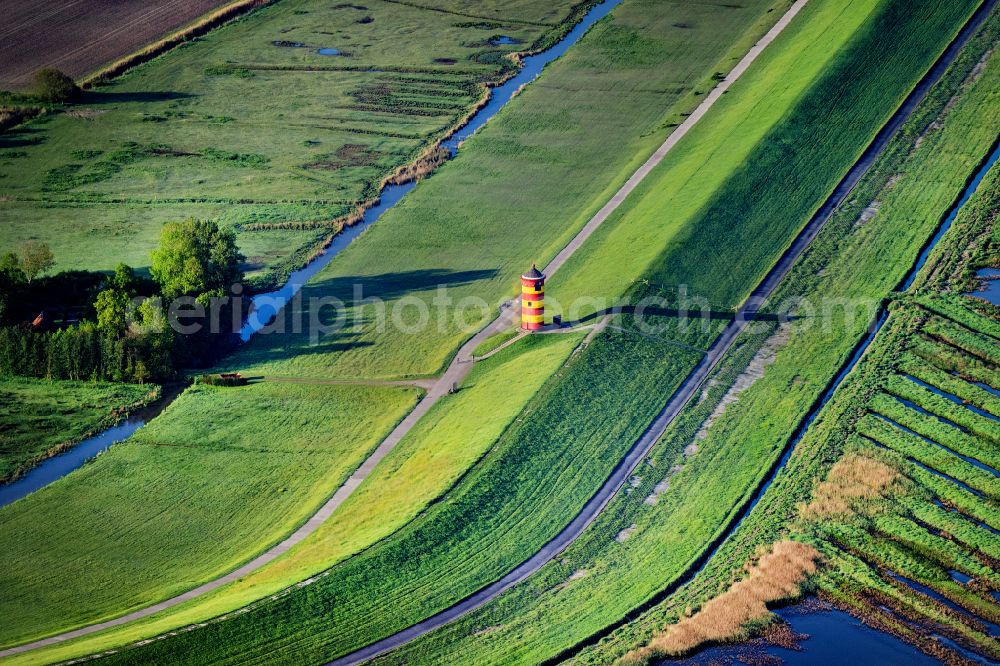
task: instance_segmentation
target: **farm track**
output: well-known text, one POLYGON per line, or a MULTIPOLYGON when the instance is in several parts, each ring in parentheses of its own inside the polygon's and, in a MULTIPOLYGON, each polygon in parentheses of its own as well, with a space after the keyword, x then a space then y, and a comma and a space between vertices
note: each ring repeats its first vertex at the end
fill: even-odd
MULTIPOLYGON (((63 642, 142 619, 204 595, 250 574, 270 563, 315 532, 351 495, 424 415, 467 376, 473 365, 473 351, 486 339, 513 326, 517 317, 517 301, 513 301, 498 318, 475 334, 460 348, 444 373, 428 388, 425 396, 318 511, 310 517, 287 538, 237 569, 176 596, 112 619, 16 646, 0 651, 0 658, 63 642)), ((562 266, 621 204, 627 197, 697 123, 804 7, 808 0, 797 0, 764 37, 753 46, 726 77, 645 162, 543 270, 550 276, 562 266)), ((603 507, 602 503, 594 513, 594 518, 603 507)), ((589 502, 584 512, 592 506, 589 502)), ((599 332, 599 326, 591 330, 599 332)))
MULTIPOLYGON (((423 622, 333 663, 338 664, 354 663, 401 645, 484 604, 535 571, 575 540, 596 517, 657 439, 688 400, 718 361, 728 350, 739 333, 787 273, 793 263, 809 245, 834 210, 846 197, 917 103, 956 55, 960 47, 953 43, 907 99, 868 149, 754 292, 699 365, 684 382, 650 428, 621 461, 605 484, 570 524, 537 554, 499 581, 423 622)), ((392 447, 378 455, 396 434, 395 430, 323 508, 289 538, 240 569, 175 598, 108 622, 87 627, 0 652, 4 656, 88 634, 137 619, 203 594, 262 566, 318 528, 392 447)), ((397 428, 404 435, 441 396, 440 389, 448 389, 466 375, 471 366, 470 352, 480 342, 510 323, 517 308, 511 307, 498 319, 467 342, 424 400, 397 428)), ((683 124, 555 259, 546 269, 550 274, 559 268, 625 198, 681 137, 683 124)), ((709 96, 689 120, 693 125, 738 75, 735 69, 733 74, 709 96)), ((987 0, 956 40, 963 42, 995 4, 997 0, 987 0)), ((754 57, 771 41, 765 37, 746 58, 754 57)), ((788 13, 793 16, 807 1, 799 0, 788 13)), ((792 17, 787 15, 774 27, 783 28, 792 17)))
MULTIPOLYGON (((960 53, 966 43, 994 9, 999 0, 985 0, 884 126, 742 306, 696 367, 675 392, 659 415, 625 455, 602 486, 563 530, 531 557, 502 578, 427 619, 391 636, 330 662, 325 666, 352 666, 396 649, 485 605, 513 586, 525 580, 570 546, 597 518, 681 411, 695 395, 710 373, 732 347, 736 339, 788 274, 798 260, 885 149, 890 141, 960 53)), ((755 48, 777 36, 773 31, 782 29, 805 3, 799 0, 755 48)), ((743 506, 717 540, 716 547, 725 541, 739 523, 747 508, 743 506)), ((557 269, 572 253, 563 256, 564 251, 544 270, 548 274, 553 263, 557 269)), ((780 462, 761 481, 764 488, 781 468, 780 462)), ((695 573, 689 569, 675 586, 695 573)), ((570 244, 578 247, 577 236, 570 244)), ((788 450, 781 460, 787 460, 788 450)), ((589 222, 580 235, 590 227, 589 222)))
MULTIPOLYGON (((270 382, 289 383, 313 385, 373 386, 392 387, 411 387, 429 390, 436 381, 432 379, 396 380, 369 380, 359 379, 355 380, 347 379, 340 380, 336 379, 324 379, 274 376, 264 376, 259 380, 270 382)), ((249 378, 252 380, 257 378, 249 378)))

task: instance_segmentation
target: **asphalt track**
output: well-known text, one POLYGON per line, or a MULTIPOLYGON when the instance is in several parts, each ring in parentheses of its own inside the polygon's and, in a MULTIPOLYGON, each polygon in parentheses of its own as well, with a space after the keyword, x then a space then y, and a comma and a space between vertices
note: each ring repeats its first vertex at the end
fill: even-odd
MULTIPOLYGON (((352 666, 400 647, 481 607, 533 574, 572 544, 600 514, 676 417, 698 391, 704 381, 780 283, 887 146, 890 141, 954 60, 973 33, 980 27, 999 0, 985 0, 951 43, 900 106, 758 286, 696 367, 676 391, 653 422, 618 464, 604 484, 565 528, 531 557, 499 580, 483 588, 443 611, 384 639, 330 662, 326 666, 352 666)), ((798 1, 789 12, 804 4, 798 1)))
MULTIPOLYGON (((728 350, 746 326, 879 155, 896 132, 959 53, 962 47, 1000 0, 985 0, 945 52, 927 73, 774 266, 642 436, 636 441, 595 495, 558 535, 510 573, 452 606, 404 630, 331 662, 328 666, 356 664, 399 647, 486 604, 532 574, 574 542, 597 517, 728 350)), ((319 510, 286 539, 238 569, 177 596, 110 620, 0 651, 0 658, 67 641, 149 616, 198 597, 260 569, 315 532, 354 491, 431 407, 466 377, 473 364, 472 351, 485 339, 512 326, 518 313, 515 303, 463 345, 447 369, 430 388, 423 399, 319 510)), ((543 270, 549 276, 558 270, 662 160, 804 7, 808 0, 797 0, 769 31, 643 165, 543 270)))

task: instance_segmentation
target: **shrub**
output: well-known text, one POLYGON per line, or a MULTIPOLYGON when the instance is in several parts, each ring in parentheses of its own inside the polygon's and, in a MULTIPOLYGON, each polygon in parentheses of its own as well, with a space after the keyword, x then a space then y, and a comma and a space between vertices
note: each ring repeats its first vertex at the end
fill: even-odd
POLYGON ((68 101, 78 92, 78 88, 72 78, 57 69, 51 68, 45 68, 37 72, 34 76, 34 91, 37 96, 45 101, 62 103, 68 101))

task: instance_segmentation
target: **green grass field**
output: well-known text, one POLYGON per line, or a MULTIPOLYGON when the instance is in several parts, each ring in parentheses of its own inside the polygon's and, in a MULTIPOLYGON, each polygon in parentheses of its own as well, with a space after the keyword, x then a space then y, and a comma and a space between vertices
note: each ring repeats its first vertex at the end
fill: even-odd
POLYGON ((614 299, 640 278, 667 290, 685 287, 690 297, 702 299, 717 309, 736 309, 831 190, 960 25, 974 3, 923 2, 919 13, 901 3, 862 2, 810 3, 797 20, 713 108, 713 119, 696 127, 571 261, 551 290, 553 298, 567 300, 578 294, 614 299), (625 265, 614 259, 627 254, 630 259, 625 265))
POLYGON ((131 410, 139 408, 158 396, 159 387, 102 383, 76 382, 57 382, 24 378, 8 378, 0 381, 0 483, 15 478, 41 460, 52 456, 73 444, 118 422, 131 410))
MULTIPOLYGON (((901 17, 898 5, 861 0, 846 4, 811 3, 795 22, 595 235, 549 286, 549 302, 569 306, 576 298, 599 299, 608 305, 641 279, 670 288, 686 285, 691 296, 706 298, 715 308, 732 309, 745 297, 876 132, 969 13, 970 4, 927 4, 933 11, 901 17), (689 260, 694 243, 718 255, 689 260), (767 166, 758 175, 747 164, 767 166), (698 233, 726 239, 721 245, 698 233)), ((451 299, 478 296, 494 307, 510 295, 516 276, 533 261, 544 264, 594 208, 592 199, 574 192, 578 176, 550 182, 560 147, 559 134, 529 130, 546 126, 525 115, 544 99, 546 117, 552 119, 552 104, 567 104, 561 116, 579 114, 580 100, 567 95, 552 101, 544 80, 526 90, 519 106, 499 115, 459 157, 426 181, 303 290, 306 297, 334 295, 348 304, 348 318, 362 318, 363 325, 321 338, 316 345, 305 335, 264 336, 232 362, 265 372, 347 376, 424 375, 438 370, 461 339, 485 316, 481 310, 467 310, 463 321, 454 306, 434 306, 438 286, 444 284, 451 299), (416 312, 399 305, 401 294, 426 302, 431 322, 446 322, 421 336, 379 331, 370 306, 354 305, 353 285, 362 283, 365 297, 380 297, 409 324, 416 312), (520 193, 516 201, 533 205, 529 214, 481 198, 497 196, 500 184, 520 193), (497 210, 507 219, 491 224, 481 211, 497 210), (498 164, 520 167, 516 175, 501 171, 498 164), (543 185, 545 195, 529 199, 526 194, 543 185), (473 190, 456 189, 456 181, 474 186, 473 190), (561 197, 578 194, 575 207, 561 197), (428 231, 429 219, 443 235, 428 231), (517 115, 516 133, 507 131, 517 115)), ((619 183, 607 157, 608 134, 594 129, 592 147, 575 130, 565 150, 568 169, 591 150, 607 166, 584 173, 605 178, 598 191, 607 198, 607 183, 619 183)), ((639 6, 625 5, 583 41, 596 49, 617 38, 616 25, 638 19, 639 6)), ((549 70, 551 78, 569 86, 578 71, 592 78, 591 59, 570 56, 549 70)), ((677 111, 659 118, 670 126, 677 111)), ((308 317, 308 307, 289 316, 308 317)), ((588 306, 567 316, 589 313, 588 306)), ((627 155, 643 154, 633 145, 627 155)))
POLYGON ((600 485, 624 451, 644 429, 662 403, 697 360, 697 354, 630 333, 609 330, 596 338, 548 383, 492 449, 460 481, 456 488, 392 537, 337 566, 307 587, 234 617, 177 637, 121 653, 124 660, 143 662, 166 659, 174 663, 224 659, 227 652, 250 664, 279 660, 320 661, 364 644, 431 614, 499 576, 551 538, 600 485), (276 640, 283 646, 280 654, 273 651, 276 640))
MULTIPOLYGON (((854 296, 893 288, 902 273, 884 274, 889 265, 902 271, 963 186, 964 181, 995 140, 995 97, 1000 65, 995 58, 980 63, 981 56, 990 48, 1000 24, 995 19, 971 45, 879 162, 793 273, 782 298, 801 290, 806 295, 854 296), (878 201, 874 217, 860 215, 878 201)), ((759 546, 784 537, 799 505, 810 499, 813 485, 845 451, 846 440, 873 400, 884 407, 889 396, 874 397, 882 386, 918 398, 920 386, 903 388, 893 369, 898 368, 996 415, 992 394, 949 372, 971 367, 977 379, 996 385, 996 373, 977 359, 939 342, 910 337, 911 352, 901 353, 897 344, 912 320, 912 306, 901 312, 898 306, 866 357, 809 429, 790 460, 748 518, 692 582, 597 645, 582 649, 569 661, 580 664, 606 663, 649 640, 650 635, 726 588, 759 546)), ((880 541, 845 532, 850 548, 836 551, 841 560, 828 578, 822 579, 825 591, 847 590, 852 595, 890 593, 893 608, 910 605, 947 627, 956 621, 937 605, 881 578, 867 565, 852 559, 847 551, 861 543, 874 549, 870 557, 885 557, 985 617, 996 617, 972 588, 959 589, 941 568, 945 564, 992 582, 973 553, 977 547, 987 554, 996 549, 988 532, 957 514, 939 510, 931 501, 935 494, 949 507, 995 527, 1000 517, 992 500, 986 500, 925 469, 909 463, 905 473, 925 489, 901 495, 894 512, 915 512, 901 524, 897 516, 879 519, 880 541), (956 536, 950 544, 914 525, 913 518, 956 536)), ((805 389, 813 372, 829 378, 866 323, 860 320, 851 333, 841 325, 821 334, 793 335, 778 352, 772 367, 728 409, 701 445, 703 453, 714 439, 713 430, 730 420, 729 435, 719 444, 743 446, 749 433, 771 430, 788 434, 811 400, 795 396, 804 389, 817 396, 824 379, 805 389)), ((985 193, 996 189, 995 171, 938 247, 922 275, 937 275, 936 288, 945 289, 941 265, 951 265, 947 290, 961 284, 969 269, 953 258, 983 256, 990 235, 982 229, 993 221, 996 209, 985 193)), ((937 420, 910 408, 894 415, 927 434, 935 435, 961 453, 990 460, 997 423, 949 401, 945 404, 923 392, 921 406, 977 426, 981 434, 944 433, 937 420)), ((995 480, 978 474, 981 470, 959 457, 945 458, 940 446, 919 440, 911 451, 994 488, 995 480)), ((981 650, 985 648, 981 633, 961 621, 953 628, 981 650)), ((981 329, 990 329, 996 324, 966 308, 951 321, 978 322, 981 329)), ((923 312, 955 311, 963 307, 954 296, 941 303, 935 295, 935 306, 923 312)), ((791 532, 813 542, 822 525, 791 532)), ((891 620, 879 626, 900 631, 915 640, 927 631, 903 631, 891 620)), ((763 469, 777 454, 772 453, 756 465, 763 469)), ((913 299, 922 304, 929 298, 918 293, 913 299)), ((927 289, 927 280, 917 282, 917 289, 927 289)), ((686 497, 686 487, 676 489, 686 497)))
POLYGON ((194 602, 90 639, 30 653, 24 659, 51 661, 97 652, 189 624, 205 621, 277 592, 311 576, 393 534, 447 492, 497 442, 498 438, 579 343, 579 335, 533 336, 477 365, 457 394, 446 397, 367 479, 343 506, 311 537, 265 568, 194 602))
POLYGON ((308 386, 263 383, 232 389, 197 386, 182 394, 160 417, 64 479, 0 510, 0 533, 5 534, 0 577, 0 612, 6 619, 0 632, 0 644, 7 644, 104 619, 176 594, 232 569, 279 540, 313 513, 415 402, 416 391, 392 388, 308 386))
MULTIPOLYGON (((275 569, 169 619, 79 644, 101 648, 247 601, 348 556, 312 584, 226 621, 110 657, 110 661, 199 663, 236 658, 247 663, 328 659, 417 621, 501 575, 554 535, 587 499, 698 358, 698 352, 637 335, 629 326, 608 330, 546 382, 575 339, 522 342, 487 362, 460 392, 441 403, 332 523, 275 569), (494 409, 512 393, 478 384, 489 376, 525 378, 506 410, 494 409), (481 432, 471 426, 489 415, 481 432)), ((437 284, 448 283, 455 298, 476 294, 494 302, 511 294, 517 272, 551 255, 628 174, 706 87, 713 70, 725 70, 768 22, 767 3, 749 3, 745 8, 671 5, 628 1, 482 131, 460 154, 356 242, 305 291, 307 295, 348 295, 355 280, 394 305, 405 294, 430 298, 437 284)), ((816 1, 713 112, 620 214, 560 276, 554 295, 617 296, 646 275, 658 286, 689 285, 719 308, 732 307, 762 274, 968 12, 970 3, 926 3, 926 13, 898 13, 902 2, 859 0, 848 4, 816 1), (734 231, 731 245, 715 243, 716 256, 697 255, 715 224, 734 231), (833 94, 864 113, 852 116, 821 100, 833 94), (839 88, 836 73, 868 83, 856 90, 839 88), (746 240, 747 255, 736 261, 737 233, 746 240), (762 166, 759 174, 739 167, 743 158, 762 166)), ((262 385, 227 393, 195 389, 133 441, 36 497, 31 511, 12 519, 0 511, 0 530, 22 532, 39 511, 59 512, 58 494, 88 489, 95 521, 130 530, 123 550, 139 559, 117 564, 134 582, 125 589, 94 578, 73 553, 54 552, 42 575, 18 544, 0 611, 19 617, 6 642, 83 622, 80 606, 111 615, 246 560, 307 515, 358 461, 413 401, 412 393, 393 389, 262 385), (197 524, 212 540, 211 562, 200 569, 178 559, 185 546, 180 523, 134 530, 136 517, 103 513, 142 482, 163 490, 147 510, 167 511, 194 497, 214 510, 197 524), (337 448, 339 473, 303 475, 288 450, 244 452, 255 421, 273 443, 284 428, 296 444, 337 448), (287 402, 288 424, 262 418, 255 407, 276 402, 272 395, 238 406, 236 395, 256 392, 316 392, 287 402), (233 477, 233 488, 190 496, 155 465, 186 472, 197 482, 233 477), (210 477, 184 452, 163 452, 150 437, 188 440, 196 423, 210 477), (29 609, 25 601, 38 584, 66 577, 69 583, 29 609), (277 498, 251 485, 264 473, 290 489, 277 498), (205 425, 242 409, 251 413, 217 432, 205 425), (127 463, 141 470, 135 477, 110 476, 127 463), (220 525, 218 511, 236 512, 220 525)), ((777 334, 772 324, 748 336, 588 535, 535 578, 483 610, 391 657, 389 661, 526 661, 548 658, 623 616, 682 572, 752 489, 869 322, 859 317, 820 332, 803 320, 777 334), (736 396, 729 387, 753 363, 767 367, 762 376, 736 396)), ((995 132, 996 59, 976 79, 956 82, 954 104, 935 97, 920 132, 939 119, 943 127, 901 140, 798 268, 776 301, 790 296, 881 299, 891 290, 995 132), (859 212, 878 198, 877 215, 859 225, 859 212)), ((378 333, 371 324, 311 348, 302 336, 261 336, 229 364, 272 375, 370 377, 427 375, 440 367, 467 332, 455 321, 424 336, 378 333)), ((940 369, 965 362, 989 380, 989 343, 954 320, 939 322, 921 352, 932 353, 947 338, 940 369)), ((632 646, 654 617, 677 616, 674 601, 619 634, 609 651, 632 646)), ((43 533, 70 546, 94 542, 95 536, 43 533)), ((940 557, 973 570, 960 554, 935 541, 940 557)), ((918 413, 900 418, 934 436, 939 432, 918 413)), ((949 445, 980 453, 987 447, 950 435, 949 445)), ((692 599, 732 577, 724 566, 692 599)), ((704 349, 717 327, 681 341, 704 349)), ((25 658, 80 654, 73 645, 25 658)), ((992 435, 980 420, 969 418, 975 437, 992 435)), ((108 556, 107 535, 97 538, 97 556, 108 556)), ((966 471, 963 477, 986 488, 988 479, 966 471)), ((932 408, 955 411, 922 395, 932 408)), ((580 655, 598 661, 607 651, 580 655)))
MULTIPOLYGON (((536 87, 529 87, 516 101, 464 148, 459 159, 473 159, 477 170, 500 166, 503 178, 517 178, 517 187, 532 186, 523 210, 540 206, 554 191, 548 186, 571 173, 575 186, 545 212, 552 224, 567 219, 559 204, 573 204, 579 224, 616 185, 607 181, 608 177, 622 179, 660 140, 677 113, 697 101, 690 90, 708 79, 724 50, 732 45, 734 55, 740 55, 773 18, 766 16, 767 3, 760 2, 743 9, 694 6, 688 7, 656 5, 654 12, 647 3, 620 8, 618 17, 590 36, 564 60, 554 64, 536 87), (586 146, 586 158, 552 173, 551 153, 526 152, 521 154, 502 147, 525 135, 527 127, 538 124, 538 131, 525 140, 538 147, 546 142, 568 146, 579 140, 576 122, 551 123, 561 111, 552 112, 555 101, 572 110, 575 121, 602 127, 622 142, 610 163, 606 145, 594 142, 586 146), (665 30, 671 35, 648 53, 617 52, 623 35, 638 33, 648 41, 665 30), (666 100, 661 89, 646 87, 650 76, 661 77, 661 86, 674 81, 666 100), (669 70, 656 66, 659 58, 667 58, 673 65, 669 70), (520 174, 526 165, 531 167, 530 177, 520 174), (592 87, 596 72, 600 73, 598 88, 592 87), (586 202, 579 195, 589 193, 586 202), (472 152, 482 143, 479 153, 472 152)), ((466 196, 502 197, 502 193, 479 187, 459 169, 450 170, 450 165, 416 190, 422 191, 435 181, 466 196)), ((357 245, 370 242, 370 249, 358 259, 371 265, 372 258, 384 256, 387 243, 399 248, 399 221, 392 233, 369 241, 388 218, 364 235, 357 245)), ((426 235, 428 227, 420 215, 406 214, 414 234, 426 235)), ((495 222, 485 221, 484 229, 505 217, 498 207, 486 204, 479 209, 493 215, 495 222)), ((323 365, 330 359, 310 352, 299 361, 323 365)), ((381 282, 375 286, 415 286, 412 278, 381 282)), ((420 206, 441 205, 442 199, 429 191, 420 206)), ((271 349, 269 358, 291 357, 294 350, 271 349)), ((398 365, 399 356, 393 351, 384 355, 385 365, 398 365)), ((289 364, 284 374, 308 374, 289 364)), ((448 259, 468 248, 449 248, 448 259)), ((401 493, 419 493, 417 488, 401 488, 401 493)), ((430 258, 437 265, 445 255, 430 258)))
MULTIPOLYGON (((736 6, 627 0, 596 26, 462 147, 457 157, 424 181, 341 254, 303 290, 303 313, 288 313, 308 319, 308 298, 336 296, 347 304, 347 320, 361 325, 325 336, 313 345, 308 333, 262 336, 229 362, 232 367, 270 374, 322 377, 374 377, 421 376, 439 372, 462 340, 496 314, 499 302, 514 295, 518 276, 532 264, 552 257, 648 157, 712 84, 712 73, 728 70, 780 15, 787 1, 756 0, 736 6), (414 323, 417 309, 400 304, 403 297, 421 299, 428 307, 430 326, 416 336, 392 326, 380 331, 373 307, 356 303, 354 287, 360 283, 363 297, 384 299, 388 318, 396 311, 401 322, 414 323), (467 297, 484 299, 489 309, 468 308, 459 317, 458 304, 467 297), (434 301, 439 286, 445 286, 453 305, 437 306, 434 301)), ((328 322, 334 315, 328 312, 321 319, 328 322)))
MULTIPOLYGON (((96 88, 64 112, 44 116, 0 138, 0 248, 11 248, 24 239, 39 238, 49 243, 57 258, 56 269, 111 269, 118 260, 144 268, 163 222, 191 217, 212 218, 239 228, 255 224, 290 226, 329 222, 376 195, 382 179, 416 157, 468 114, 484 93, 484 82, 497 80, 512 66, 502 55, 543 45, 562 32, 576 1, 488 3, 475 9, 494 23, 469 20, 464 3, 455 0, 432 3, 431 8, 379 0, 355 6, 311 0, 286 0, 263 9, 162 56, 106 86, 96 88), (514 38, 518 44, 495 46, 488 41, 498 33, 514 38), (341 55, 320 55, 318 48, 337 48, 341 55)), ((252 269, 278 266, 299 247, 316 243, 317 231, 278 231, 275 239, 265 232, 240 232, 240 243, 252 269)))

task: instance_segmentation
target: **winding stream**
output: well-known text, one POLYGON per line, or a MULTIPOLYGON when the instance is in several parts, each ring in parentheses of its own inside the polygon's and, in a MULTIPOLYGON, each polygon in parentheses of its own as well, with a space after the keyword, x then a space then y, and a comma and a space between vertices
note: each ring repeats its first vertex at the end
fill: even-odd
MULTIPOLYGON (((255 333, 264 328, 307 282, 324 268, 357 237, 404 197, 417 184, 413 181, 398 185, 388 185, 381 192, 378 204, 365 212, 361 221, 338 234, 325 252, 303 268, 292 273, 284 286, 275 291, 257 295, 252 300, 253 308, 241 332, 241 339, 245 342, 255 333)), ((538 77, 546 65, 561 56, 585 34, 593 24, 608 15, 622 0, 606 0, 592 8, 565 37, 547 50, 523 58, 521 68, 516 75, 491 91, 489 101, 441 144, 454 156, 462 144, 509 103, 522 87, 530 83, 538 77)))
POLYGON ((0 485, 0 508, 5 506, 59 479, 73 471, 114 444, 127 439, 146 423, 164 410, 183 389, 184 385, 164 386, 162 396, 148 405, 134 412, 118 424, 82 441, 63 452, 41 462, 19 478, 9 483, 0 485))
MULTIPOLYGON (((398 185, 388 185, 381 191, 378 205, 367 210, 360 222, 341 231, 322 254, 301 269, 292 273, 282 288, 253 296, 253 308, 240 332, 241 339, 245 342, 277 316, 278 312, 302 289, 304 285, 324 268, 343 250, 416 186, 416 181, 398 185)), ((492 90, 488 103, 470 117, 467 122, 442 143, 453 156, 465 141, 509 103, 521 88, 539 76, 546 65, 562 55, 585 34, 594 23, 607 16, 622 0, 605 0, 593 8, 558 42, 547 50, 523 58, 521 68, 516 75, 492 90)), ((17 481, 0 486, 0 507, 5 506, 65 476, 112 445, 128 438, 165 407, 174 394, 154 412, 145 410, 116 426, 83 441, 61 454, 40 463, 17 481)))

